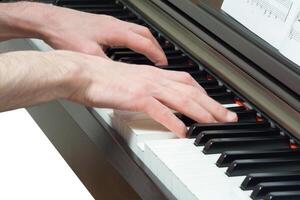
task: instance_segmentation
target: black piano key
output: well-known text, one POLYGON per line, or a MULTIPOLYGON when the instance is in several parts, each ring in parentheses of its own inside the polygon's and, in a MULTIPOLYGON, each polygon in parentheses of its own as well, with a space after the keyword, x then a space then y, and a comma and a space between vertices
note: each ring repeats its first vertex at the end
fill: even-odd
POLYGON ((195 144, 196 146, 203 145, 211 139, 218 138, 225 138, 244 137, 256 137, 263 136, 261 137, 268 136, 273 136, 278 135, 280 134, 278 130, 273 128, 263 128, 259 129, 246 129, 226 130, 211 130, 203 131, 196 137, 195 144))
POLYGON ((274 172, 292 171, 296 171, 299 170, 300 162, 300 158, 296 157, 298 158, 279 158, 257 159, 235 160, 234 163, 233 161, 225 173, 229 176, 243 176, 252 173, 274 172))
POLYGON ((195 123, 196 123, 196 121, 184 115, 181 114, 177 116, 184 124, 188 127, 195 123))
POLYGON ((300 198, 300 190, 295 190, 297 191, 286 191, 272 192, 268 193, 265 197, 264 200, 299 200, 300 198))
POLYGON ((116 4, 64 4, 63 7, 67 7, 73 9, 121 9, 124 8, 120 5, 116 4))
MULTIPOLYGON (((121 58, 119 61, 127 63, 136 64, 141 64, 154 65, 154 63, 147 58, 143 57, 130 58, 124 57, 125 58, 121 58)), ((181 55, 179 56, 171 56, 167 57, 169 66, 170 65, 175 65, 188 64, 188 60, 189 60, 187 56, 185 55, 181 55)))
POLYGON ((233 112, 238 112, 248 110, 243 106, 240 106, 236 107, 232 107, 226 108, 229 110, 233 112))
POLYGON ((223 86, 218 85, 218 86, 207 88, 206 91, 207 92, 209 96, 215 95, 219 95, 225 93, 226 93, 226 88, 227 87, 223 86))
POLYGON ((71 8, 86 7, 106 8, 109 7, 124 7, 120 4, 118 4, 114 2, 100 2, 97 0, 63 0, 59 0, 58 2, 57 0, 57 5, 71 8))
POLYGON ((144 23, 144 21, 136 17, 137 18, 125 19, 122 20, 133 23, 138 24, 140 25, 144 23))
POLYGON ((134 15, 132 14, 126 10, 122 8, 100 8, 86 7, 82 7, 77 9, 84 12, 86 12, 99 14, 112 15, 110 16, 122 15, 130 16, 134 15))
POLYGON ((300 169, 297 171, 279 172, 259 173, 254 173, 247 175, 247 176, 244 180, 241 185, 241 189, 246 190, 253 190, 259 183, 266 182, 286 181, 300 181, 300 169))
MULTIPOLYGON (((198 82, 202 81, 203 80, 207 80, 207 77, 208 73, 206 71, 202 70, 196 70, 198 71, 190 72, 190 75, 198 82)), ((218 87, 217 85, 216 87, 218 87)))
POLYGON ((289 141, 286 137, 280 136, 275 136, 271 137, 267 136, 269 137, 252 137, 230 138, 222 138, 212 139, 208 141, 205 145, 203 149, 203 153, 207 154, 211 154, 220 153, 227 151, 246 150, 253 150, 258 149, 256 150, 271 149, 282 149, 289 148, 289 141))
POLYGON ((263 199, 267 194, 272 192, 291 191, 300 191, 300 181, 284 181, 280 182, 271 182, 261 183, 256 186, 251 195, 251 198, 256 200, 261 199, 263 199))
POLYGON ((276 150, 270 149, 271 150, 266 150, 256 151, 258 150, 250 151, 231 151, 223 152, 217 161, 217 163, 216 163, 218 167, 228 167, 232 162, 236 160, 249 159, 262 158, 266 158, 293 157, 299 156, 300 158, 300 150, 284 149, 280 150, 276 150))
POLYGON ((251 129, 271 127, 269 123, 264 121, 265 122, 239 122, 219 123, 205 123, 201 124, 197 123, 198 124, 193 124, 189 129, 187 135, 188 138, 194 138, 200 133, 203 131, 210 130, 227 130, 246 129, 251 129))
POLYGON ((257 119, 257 112, 254 110, 246 110, 242 111, 237 111, 236 113, 238 117, 238 121, 241 122, 246 121, 250 121, 255 122, 257 119))
POLYGON ((134 15, 122 14, 124 15, 120 14, 117 14, 119 15, 114 15, 114 17, 120 20, 126 21, 135 20, 138 18, 134 15))
POLYGON ((198 82, 204 89, 211 88, 218 86, 219 86, 219 84, 217 80, 213 79, 214 80, 199 80, 198 82))
MULTIPOLYGON (((109 57, 114 60, 118 60, 124 57, 129 58, 134 58, 141 57, 146 58, 145 56, 139 53, 132 51, 122 51, 118 52, 115 52, 109 57)), ((169 51, 165 51, 164 53, 165 53, 167 57, 170 56, 178 56, 182 55, 182 52, 178 50, 173 50, 169 51)))
POLYGON ((134 57, 136 58, 128 57, 124 57, 118 60, 121 62, 123 62, 132 64, 136 64, 151 65, 155 65, 152 61, 145 57, 134 57))
MULTIPOLYGON (((225 92, 223 93, 208 95, 212 98, 217 101, 221 104, 231 104, 235 103, 234 96, 234 94, 230 92, 225 92)), ((206 89, 205 87, 204 85, 204 89, 206 89)))
MULTIPOLYGON (((130 49, 123 47, 112 47, 110 48, 106 51, 107 56, 110 57, 116 52, 121 52, 123 51, 128 52, 132 51, 130 52, 135 52, 130 49)), ((174 50, 174 47, 170 46, 166 47, 163 47, 163 50, 166 51, 170 51, 174 50)))
POLYGON ((166 70, 177 71, 190 72, 194 72, 198 70, 198 66, 194 65, 193 66, 187 65, 170 65, 172 66, 168 65, 170 66, 158 66, 158 67, 166 70))

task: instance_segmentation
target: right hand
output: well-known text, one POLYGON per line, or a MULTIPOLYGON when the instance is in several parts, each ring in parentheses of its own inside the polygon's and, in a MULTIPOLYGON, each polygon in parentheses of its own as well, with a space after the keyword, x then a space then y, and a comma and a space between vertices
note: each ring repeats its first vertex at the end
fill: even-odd
POLYGON ((60 59, 63 66, 67 67, 72 66, 76 66, 73 71, 73 75, 65 86, 67 92, 65 98, 81 103, 88 106, 111 108, 124 110, 144 112, 180 137, 185 137, 187 130, 183 122, 178 119, 171 110, 172 109, 184 114, 197 121, 206 123, 213 122, 230 122, 238 120, 236 114, 229 111, 207 95, 204 90, 188 73, 163 70, 155 67, 143 65, 132 65, 111 61, 100 57, 65 51, 55 51, 47 53, 56 60, 60 59))

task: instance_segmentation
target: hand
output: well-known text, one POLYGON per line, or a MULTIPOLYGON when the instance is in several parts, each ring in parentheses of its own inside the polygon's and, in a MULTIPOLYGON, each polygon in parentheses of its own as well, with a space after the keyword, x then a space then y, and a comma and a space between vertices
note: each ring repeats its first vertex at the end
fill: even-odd
POLYGON ((66 51, 34 52, 35 51, 20 51, 0 55, 0 111, 24 107, 62 98, 78 102, 88 106, 111 108, 133 111, 144 112, 161 124, 175 133, 180 137, 184 137, 186 132, 186 127, 174 114, 171 109, 175 110, 186 115, 199 122, 214 122, 218 121, 223 122, 236 121, 238 116, 224 108, 218 103, 206 95, 203 89, 189 74, 182 72, 175 72, 164 70, 150 66, 142 65, 132 65, 116 62, 97 56, 93 56, 85 54, 66 51))
POLYGON ((78 67, 74 77, 69 83, 67 88, 70 88, 66 98, 89 106, 98 107, 112 108, 124 110, 144 112, 170 130, 174 132, 180 137, 185 137, 186 128, 182 121, 179 120, 170 109, 173 109, 190 117, 199 122, 230 122, 238 120, 236 114, 229 111, 224 108, 218 103, 206 95, 202 87, 198 85, 188 73, 182 72, 173 72, 149 66, 141 65, 130 65, 108 60, 98 57, 63 51, 49 53, 57 60, 59 56, 62 60, 68 60, 78 67))
POLYGON ((91 14, 69 9, 46 5, 37 4, 35 8, 36 12, 44 13, 41 17, 41 21, 39 30, 41 30, 43 39, 55 49, 59 49, 70 50, 105 57, 103 50, 104 47, 119 46, 124 46, 145 55, 152 61, 158 65, 167 65, 167 59, 162 49, 149 30, 149 29, 143 26, 119 20, 111 16, 91 14))
POLYGON ((163 51, 156 40, 152 35, 148 28, 143 26, 119 20, 110 16, 91 14, 69 9, 40 3, 24 2, 16 3, 0 3, 0 41, 15 38, 22 38, 33 37, 42 39, 54 48, 59 49, 69 50, 106 57, 104 53, 103 48, 111 46, 122 46, 127 47, 146 56, 152 61, 158 65, 167 65, 167 59, 163 51))

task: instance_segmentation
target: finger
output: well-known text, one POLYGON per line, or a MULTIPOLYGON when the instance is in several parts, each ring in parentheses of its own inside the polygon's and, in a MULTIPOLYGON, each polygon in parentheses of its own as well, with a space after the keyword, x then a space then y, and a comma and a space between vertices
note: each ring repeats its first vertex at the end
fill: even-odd
POLYGON ((163 70, 161 71, 164 78, 165 77, 167 79, 182 83, 193 86, 200 90, 201 93, 207 94, 207 93, 203 87, 188 73, 186 72, 180 72, 167 70, 163 70))
POLYGON ((129 29, 136 33, 141 35, 149 39, 154 42, 157 46, 159 48, 163 51, 160 45, 156 39, 152 34, 151 32, 147 27, 136 24, 130 23, 130 27, 129 29))
MULTIPOLYGON (((207 123, 212 123, 216 122, 216 119, 205 109, 199 104, 191 97, 189 96, 184 92, 178 93, 178 91, 176 90, 165 87, 162 87, 162 90, 157 92, 153 95, 154 97, 155 98, 162 102, 167 106, 187 116, 188 116, 198 122, 207 123)), ((174 83, 176 86, 175 82, 174 83)))
POLYGON ((189 98, 192 99, 200 105, 218 121, 223 122, 233 122, 237 121, 237 114, 230 111, 225 108, 219 103, 207 95, 206 95, 202 93, 197 89, 188 85, 180 83, 170 82, 168 86, 166 86, 176 91, 181 94, 185 95, 189 98))
POLYGON ((125 33, 123 32, 115 32, 112 36, 107 39, 109 41, 106 41, 107 45, 114 46, 125 46, 139 53, 143 54, 147 57, 153 62, 158 65, 167 65, 167 59, 164 53, 161 49, 157 47, 155 43, 149 39, 131 31, 129 31, 125 33))
POLYGON ((187 129, 183 122, 176 117, 174 113, 167 107, 157 100, 153 98, 149 98, 145 103, 144 111, 152 118, 163 125, 168 129, 176 134, 178 137, 183 138, 186 136, 187 129))

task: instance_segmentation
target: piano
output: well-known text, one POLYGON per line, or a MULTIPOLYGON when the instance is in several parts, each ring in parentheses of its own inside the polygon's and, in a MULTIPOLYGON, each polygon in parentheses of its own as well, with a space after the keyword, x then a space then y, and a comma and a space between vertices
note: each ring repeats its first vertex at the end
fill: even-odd
MULTIPOLYGON (((281 54, 274 48, 237 22, 220 9, 223 0, 119 0, 115 1, 95 0, 55 0, 54 4, 60 6, 98 14, 107 14, 123 20, 143 25, 149 28, 161 45, 168 58, 169 66, 163 67, 167 70, 185 71, 191 74, 205 89, 209 95, 229 109, 236 112, 239 117, 238 123, 226 123, 204 124, 198 123, 179 113, 178 115, 190 129, 185 139, 179 139, 171 132, 144 114, 101 108, 91 108, 63 100, 55 101, 27 108, 28 111, 95 199, 145 199, 158 200, 163 199, 198 200, 244 200, 248 199, 281 200, 300 199, 300 76, 300 68, 281 54)), ((106 53, 111 59, 122 62, 140 64, 153 64, 146 57, 123 47, 108 48, 106 53)), ((44 42, 34 39, 23 40, 30 49, 45 51, 51 49, 44 42)))

